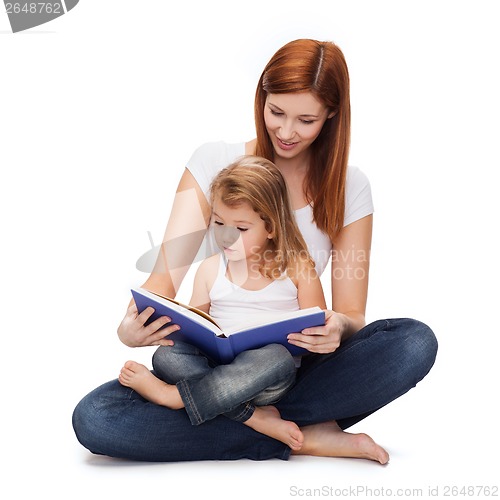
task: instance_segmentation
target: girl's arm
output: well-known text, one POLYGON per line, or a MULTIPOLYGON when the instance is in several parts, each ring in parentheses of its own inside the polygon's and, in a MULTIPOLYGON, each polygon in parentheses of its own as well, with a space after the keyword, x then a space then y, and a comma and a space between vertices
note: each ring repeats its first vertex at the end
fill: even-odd
POLYGON ((201 263, 195 275, 193 287, 193 292, 189 304, 203 311, 208 314, 210 307, 210 300, 209 291, 211 290, 217 274, 219 259, 219 255, 217 254, 207 259, 201 263))
POLYGON ((317 306, 323 309, 327 309, 322 285, 319 277, 314 267, 309 264, 305 264, 300 265, 297 273, 296 280, 298 291, 298 300, 300 309, 302 309, 317 306))
MULTIPOLYGON (((174 298, 183 279, 194 259, 204 237, 210 217, 210 207, 202 190, 191 173, 186 169, 179 183, 160 251, 153 271, 142 287, 151 291, 174 298)), ((132 347, 159 345, 170 345, 172 342, 165 338, 166 329, 159 331, 165 324, 169 322, 169 318, 163 317, 145 327, 145 323, 153 311, 149 308, 139 315, 133 300, 118 328, 119 339, 126 345, 132 347)))
POLYGON ((365 324, 365 314, 367 295, 373 216, 369 215, 344 227, 335 242, 332 255, 332 305, 333 311, 326 311, 326 326, 307 329, 299 334, 292 334, 289 338, 292 344, 304 347, 312 352, 323 353, 333 352, 340 345, 341 341, 361 329, 365 324))

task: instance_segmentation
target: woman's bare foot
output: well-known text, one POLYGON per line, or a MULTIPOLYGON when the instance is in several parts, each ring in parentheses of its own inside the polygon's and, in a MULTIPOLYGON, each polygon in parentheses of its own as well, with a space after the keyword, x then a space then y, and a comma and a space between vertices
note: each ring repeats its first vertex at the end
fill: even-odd
POLYGON ((168 384, 159 379, 154 375, 150 371, 147 367, 134 361, 127 361, 122 368, 118 379, 121 384, 134 390, 143 397, 149 401, 159 405, 165 406, 172 409, 179 409, 185 407, 176 386, 168 384))
POLYGON ((294 450, 295 454, 318 456, 363 458, 373 460, 385 465, 389 460, 389 455, 382 447, 375 443, 371 437, 365 434, 353 434, 345 432, 333 421, 303 427, 302 430, 304 438, 304 442, 301 450, 294 450))
POLYGON ((282 419, 278 410, 272 406, 263 406, 255 408, 253 415, 244 423, 256 431, 278 440, 289 446, 293 450, 299 450, 302 446, 304 439, 302 432, 294 422, 288 421, 282 419))

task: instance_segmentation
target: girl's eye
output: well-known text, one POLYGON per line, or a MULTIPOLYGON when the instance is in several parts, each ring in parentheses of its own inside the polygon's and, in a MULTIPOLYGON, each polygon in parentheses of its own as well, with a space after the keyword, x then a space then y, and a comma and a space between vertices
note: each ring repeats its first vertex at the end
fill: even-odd
POLYGON ((244 232, 248 230, 248 228, 244 228, 238 227, 237 228, 240 232, 244 232))
POLYGON ((214 221, 212 222, 216 225, 222 226, 223 224, 222 222, 218 221, 214 221))

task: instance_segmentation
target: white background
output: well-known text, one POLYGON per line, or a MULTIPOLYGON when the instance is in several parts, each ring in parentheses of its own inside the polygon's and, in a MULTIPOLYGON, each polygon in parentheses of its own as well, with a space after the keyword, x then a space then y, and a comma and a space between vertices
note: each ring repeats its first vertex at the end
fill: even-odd
POLYGON ((29 31, 12 35, 3 6, 0 15, 0 150, 2 383, 1 433, 3 489, 13 488, 7 498, 117 498, 137 496, 163 498, 190 493, 216 498, 288 498, 309 488, 369 487, 378 489, 420 488, 426 497, 430 487, 498 485, 498 282, 498 246, 499 90, 498 57, 500 38, 494 1, 351 1, 321 0, 276 2, 255 0, 246 4, 227 1, 180 2, 113 0, 82 0, 68 15, 29 31), (115 332, 129 299, 129 287, 140 285, 147 276, 135 269, 135 261, 150 248, 148 230, 157 244, 161 239, 177 182, 195 147, 210 140, 242 141, 253 138, 253 95, 264 64, 288 40, 307 37, 332 40, 342 48, 349 66, 352 84, 353 131, 351 161, 369 176, 376 205, 368 318, 413 316, 433 326, 441 345, 437 361, 429 376, 409 393, 351 429, 369 433, 392 454, 388 467, 359 460, 295 457, 289 461, 165 464, 141 464, 91 456, 75 439, 71 426, 71 412, 81 397, 96 386, 116 376, 126 358, 149 363, 152 349, 132 350, 119 343, 115 332))

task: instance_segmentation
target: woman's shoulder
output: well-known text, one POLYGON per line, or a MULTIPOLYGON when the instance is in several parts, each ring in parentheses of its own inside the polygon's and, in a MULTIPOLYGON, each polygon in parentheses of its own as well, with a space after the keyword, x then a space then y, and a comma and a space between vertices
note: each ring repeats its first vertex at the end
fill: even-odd
POLYGON ((344 225, 347 225, 369 214, 373 213, 374 209, 370 182, 367 175, 359 168, 355 166, 349 166, 347 170, 345 200, 345 212, 344 225))
POLYGON ((235 143, 230 143, 223 141, 214 141, 212 142, 207 142, 202 144, 195 149, 187 165, 200 162, 203 163, 218 164, 226 162, 231 157, 231 162, 238 156, 245 154, 245 142, 235 143))
POLYGON ((353 190, 365 187, 371 185, 368 177, 358 166, 349 165, 347 169, 346 185, 348 190, 353 190))
POLYGON ((186 166, 199 185, 203 192, 208 193, 210 184, 214 176, 223 168, 231 164, 238 158, 245 154, 245 143, 228 143, 221 140, 216 142, 208 142, 201 145, 194 151, 186 166))
POLYGON ((238 158, 245 154, 245 143, 230 143, 221 141, 215 142, 207 142, 196 149, 187 163, 186 167, 193 176, 203 192, 208 196, 208 193, 212 180, 218 172, 232 163, 238 158))

